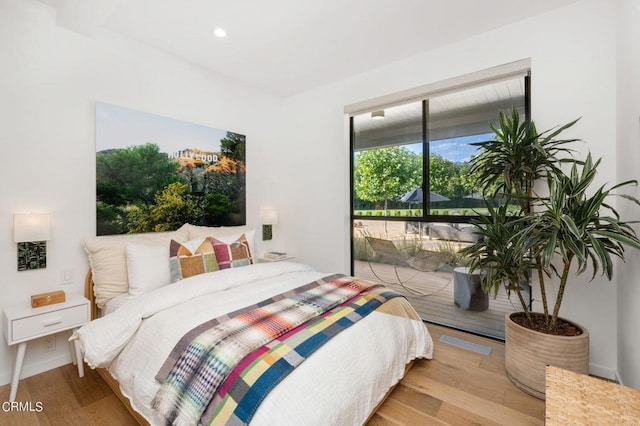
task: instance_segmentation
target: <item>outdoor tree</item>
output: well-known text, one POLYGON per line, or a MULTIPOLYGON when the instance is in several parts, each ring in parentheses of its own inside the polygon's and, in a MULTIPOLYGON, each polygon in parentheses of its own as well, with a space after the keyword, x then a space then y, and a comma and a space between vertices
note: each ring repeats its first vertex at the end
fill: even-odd
POLYGON ((357 154, 354 161, 354 171, 355 179, 354 186, 357 197, 362 200, 373 202, 384 201, 384 210, 387 210, 388 201, 398 197, 420 185, 422 181, 422 160, 421 156, 403 147, 390 147, 379 149, 363 151, 357 154))
POLYGON ((460 198, 465 196, 474 192, 474 180, 469 171, 470 167, 467 163, 455 163, 437 154, 431 154, 429 160, 430 190, 434 192, 450 198, 460 198))

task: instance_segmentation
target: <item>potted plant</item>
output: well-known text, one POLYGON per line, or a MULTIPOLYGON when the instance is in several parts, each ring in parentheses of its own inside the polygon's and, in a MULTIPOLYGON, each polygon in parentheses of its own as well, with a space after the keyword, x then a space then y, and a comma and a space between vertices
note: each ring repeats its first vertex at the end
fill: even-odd
MULTIPOLYGON (((624 260, 625 246, 640 249, 640 241, 628 222, 623 221, 607 200, 617 188, 637 183, 629 180, 612 187, 591 188, 601 160, 593 161, 589 153, 583 161, 576 160, 567 145, 576 139, 555 139, 561 132, 575 124, 577 120, 553 130, 538 133, 531 122, 521 122, 517 111, 513 110, 510 116, 500 112, 498 127, 491 125, 495 136, 492 141, 479 143, 479 153, 473 157, 471 171, 475 174, 484 193, 490 196, 503 195, 508 201, 499 207, 488 206, 488 215, 480 217, 476 222, 481 239, 461 252, 468 257, 470 270, 481 270, 483 290, 496 294, 502 286, 518 297, 523 311, 505 315, 505 366, 512 381, 525 392, 544 399, 546 365, 552 365, 582 373, 588 373, 588 331, 579 325, 559 316, 567 285, 575 264, 577 275, 591 269, 594 278, 599 273, 612 279, 614 256, 624 260), (543 312, 532 312, 522 282, 538 285, 543 312), (548 294, 547 279, 559 279, 556 293, 548 294)), ((620 195, 639 205, 635 197, 620 195)))

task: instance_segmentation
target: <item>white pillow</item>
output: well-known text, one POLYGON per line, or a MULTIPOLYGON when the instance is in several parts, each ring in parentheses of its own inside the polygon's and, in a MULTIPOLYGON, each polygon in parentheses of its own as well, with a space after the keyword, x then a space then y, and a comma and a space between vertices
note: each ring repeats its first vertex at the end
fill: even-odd
POLYGON ((84 238, 83 243, 84 248, 88 255, 94 284, 94 293, 97 306, 103 308, 105 303, 112 298, 119 295, 128 293, 128 282, 125 251, 126 244, 132 243, 168 246, 172 239, 180 242, 187 241, 188 237, 187 227, 183 226, 177 230, 169 232, 133 234, 91 237, 84 238))
POLYGON ((129 294, 135 296, 166 285, 170 283, 169 252, 169 245, 161 245, 127 244, 125 248, 129 288, 129 294))

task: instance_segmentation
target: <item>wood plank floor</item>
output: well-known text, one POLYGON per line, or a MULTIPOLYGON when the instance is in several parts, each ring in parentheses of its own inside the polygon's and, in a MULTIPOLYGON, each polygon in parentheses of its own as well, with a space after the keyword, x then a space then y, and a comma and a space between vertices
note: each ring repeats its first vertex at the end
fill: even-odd
POLYGON ((499 292, 496 298, 489 296, 489 306, 487 310, 478 312, 459 308, 454 302, 454 293, 453 272, 420 272, 412 269, 399 267, 395 268, 391 265, 364 261, 354 261, 354 276, 375 281, 383 281, 386 286, 406 296, 423 320, 456 328, 487 336, 504 339, 504 318, 506 313, 510 313, 522 309, 515 305, 518 298, 509 299, 504 288, 499 292), (397 284, 399 278, 394 274, 397 269, 400 280, 408 287, 422 294, 418 295, 397 284))
MULTIPOLYGON (((410 425, 542 425, 544 421, 544 403, 521 392, 507 379, 504 367, 504 345, 499 342, 429 324, 428 328, 434 340, 435 351, 433 360, 417 360, 412 368, 369 422, 369 426, 410 425), (444 334, 492 347, 492 353, 487 356, 445 344, 437 340, 444 334)), ((0 425, 34 426, 39 425, 136 425, 135 421, 129 414, 104 382, 93 370, 86 368, 84 378, 78 378, 76 366, 71 364, 21 380, 17 397, 18 401, 31 402, 35 411, 37 402, 42 403, 42 412, 6 412, 0 409, 0 425)), ((10 385, 0 386, 0 403, 8 400, 10 385)))
POLYGON ((544 401, 533 398, 516 388, 508 379, 504 365, 504 343, 430 324, 427 325, 435 344, 434 356, 433 360, 416 360, 413 367, 371 419, 367 426, 412 425, 544 425, 544 401), (438 340, 443 334, 491 347, 492 351, 488 356, 446 344, 438 340))
MULTIPOLYGON (((21 380, 19 386, 16 400, 22 402, 31 402, 32 410, 24 412, 0 410, 0 425, 22 426, 93 425, 138 425, 108 386, 96 372, 85 366, 85 377, 79 379, 76 365, 70 364, 64 366, 21 380), (40 402, 43 409, 38 413, 35 403, 40 402)), ((0 386, 0 404, 9 399, 10 385, 0 386)))

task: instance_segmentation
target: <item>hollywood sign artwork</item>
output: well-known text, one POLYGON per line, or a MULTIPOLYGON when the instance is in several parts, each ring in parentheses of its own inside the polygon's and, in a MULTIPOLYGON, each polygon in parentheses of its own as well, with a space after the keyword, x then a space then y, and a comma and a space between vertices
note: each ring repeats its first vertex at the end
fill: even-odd
POLYGON ((168 153, 167 155, 169 159, 178 159, 182 158, 198 160, 202 161, 209 164, 214 164, 218 162, 218 154, 198 152, 189 150, 182 150, 171 153, 168 153))

